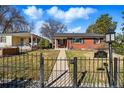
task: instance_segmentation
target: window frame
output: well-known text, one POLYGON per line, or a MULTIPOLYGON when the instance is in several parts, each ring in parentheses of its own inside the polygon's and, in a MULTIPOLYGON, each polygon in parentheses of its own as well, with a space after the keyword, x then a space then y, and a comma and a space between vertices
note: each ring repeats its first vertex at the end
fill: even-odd
POLYGON ((101 39, 99 38, 94 38, 94 44, 100 44, 101 43, 101 39))
POLYGON ((84 44, 84 39, 82 38, 72 38, 72 42, 75 44, 84 44), (77 41, 77 39, 78 39, 78 40, 77 41))
POLYGON ((6 43, 6 36, 0 36, 0 43, 6 43))

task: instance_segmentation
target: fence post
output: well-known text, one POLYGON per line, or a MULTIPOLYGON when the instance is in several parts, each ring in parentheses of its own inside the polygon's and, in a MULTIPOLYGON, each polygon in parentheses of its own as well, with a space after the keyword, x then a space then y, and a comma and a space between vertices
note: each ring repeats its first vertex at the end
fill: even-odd
POLYGON ((114 81, 114 87, 117 87, 117 58, 114 58, 114 78, 113 83, 114 81))
POLYGON ((42 53, 40 53, 40 80, 41 84, 40 82, 40 87, 43 88, 44 86, 44 56, 43 58, 42 53))
POLYGON ((73 78, 73 85, 75 89, 78 85, 77 84, 77 57, 74 57, 73 62, 74 60, 74 65, 73 78))

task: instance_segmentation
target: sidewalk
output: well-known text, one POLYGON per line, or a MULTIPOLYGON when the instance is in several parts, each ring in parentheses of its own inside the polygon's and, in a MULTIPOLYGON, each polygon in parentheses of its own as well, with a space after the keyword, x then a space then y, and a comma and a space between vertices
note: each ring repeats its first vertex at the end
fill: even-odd
POLYGON ((57 86, 56 87, 62 86, 65 87, 73 84, 70 82, 72 82, 71 79, 69 72, 69 69, 67 60, 65 50, 60 50, 60 52, 58 56, 57 60, 55 64, 51 75, 50 76, 49 81, 48 79, 48 83, 51 83, 53 81, 63 73, 67 70, 67 73, 65 74, 56 81, 51 87, 53 86, 53 87, 57 86))

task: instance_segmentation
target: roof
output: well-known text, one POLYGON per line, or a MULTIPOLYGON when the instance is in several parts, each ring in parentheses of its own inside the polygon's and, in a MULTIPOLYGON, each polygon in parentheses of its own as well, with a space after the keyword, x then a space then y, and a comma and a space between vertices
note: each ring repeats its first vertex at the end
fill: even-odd
POLYGON ((16 32, 4 33, 0 33, 0 36, 11 36, 9 35, 14 36, 29 36, 33 35, 39 37, 41 37, 37 35, 27 31, 19 31, 21 32, 16 32))
POLYGON ((56 33, 55 35, 54 33, 54 38, 57 37, 77 37, 90 38, 104 38, 106 36, 102 34, 88 33, 56 33))

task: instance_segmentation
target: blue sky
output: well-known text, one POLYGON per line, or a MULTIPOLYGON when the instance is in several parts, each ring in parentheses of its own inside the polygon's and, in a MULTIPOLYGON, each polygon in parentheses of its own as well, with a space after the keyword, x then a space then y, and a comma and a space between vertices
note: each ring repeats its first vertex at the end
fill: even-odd
POLYGON ((49 18, 53 18, 62 22, 63 22, 66 26, 67 24, 68 32, 83 33, 84 33, 89 25, 94 23, 98 17, 102 14, 106 14, 107 13, 111 16, 113 17, 113 21, 117 21, 118 22, 116 32, 121 32, 121 25, 123 21, 121 12, 124 11, 124 6, 111 5, 107 6, 99 5, 61 5, 57 6, 51 5, 40 5, 36 6, 26 5, 21 6, 17 5, 15 7, 17 8, 26 19, 29 22, 34 22, 35 25, 34 32, 38 34, 39 33, 39 29, 46 19, 47 20, 49 18))

